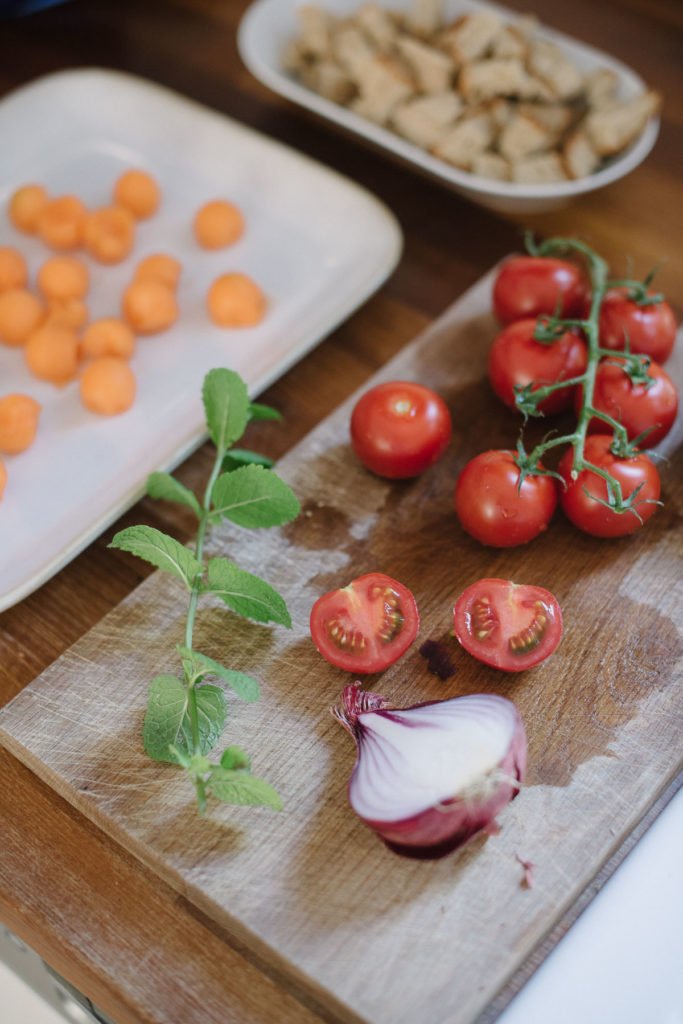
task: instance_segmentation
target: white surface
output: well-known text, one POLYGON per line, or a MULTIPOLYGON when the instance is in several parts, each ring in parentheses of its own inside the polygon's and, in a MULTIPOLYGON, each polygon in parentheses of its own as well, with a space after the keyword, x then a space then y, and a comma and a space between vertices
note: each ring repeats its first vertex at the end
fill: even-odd
MULTIPOLYGON (((9 481, 0 509, 0 611, 21 599, 55 573, 140 496, 149 472, 174 466, 203 439, 200 391, 202 378, 211 367, 228 366, 243 374, 253 396, 265 388, 378 288, 396 264, 401 251, 401 232, 392 214, 369 193, 330 170, 226 118, 151 83, 112 71, 84 70, 53 74, 8 96, 0 105, 2 156, 1 207, 19 184, 40 180, 52 194, 74 192, 90 206, 107 205, 116 176, 129 166, 148 168, 161 183, 164 197, 161 212, 140 226, 134 254, 117 267, 102 267, 92 262, 91 317, 118 315, 121 294, 137 261, 150 252, 167 251, 179 257, 184 267, 179 294, 181 317, 172 331, 140 340, 132 364, 139 382, 135 407, 118 418, 99 418, 82 408, 75 382, 62 389, 35 380, 25 368, 21 351, 0 344, 0 393, 26 391, 43 404, 39 435, 31 450, 6 460, 9 481), (229 331, 212 326, 204 310, 204 296, 213 278, 234 269, 252 275, 272 303, 262 325, 229 331), (233 199, 246 215, 245 237, 230 249, 211 254, 199 249, 191 235, 192 216, 204 201, 218 197, 233 199)), ((49 253, 39 242, 15 232, 3 216, 0 226, 0 245, 17 245, 26 256, 33 274, 49 253)))
MULTIPOLYGON (((532 213, 563 206, 574 196, 600 188, 622 177, 641 163, 652 149, 659 131, 659 119, 651 119, 642 135, 628 150, 599 172, 578 180, 542 185, 501 182, 476 176, 460 170, 435 157, 392 132, 315 93, 282 70, 281 59, 286 44, 298 34, 297 10, 302 0, 256 0, 247 11, 240 25, 238 39, 239 52, 252 74, 273 90, 351 132, 361 136, 423 172, 435 177, 472 201, 503 212, 532 213)), ((542 26, 538 35, 557 43, 580 69, 587 72, 600 67, 611 68, 621 77, 621 94, 627 99, 643 91, 644 83, 638 75, 621 62, 564 34, 542 26)), ((508 21, 517 17, 519 13, 493 3, 482 4, 473 0, 444 0, 444 20, 450 21, 474 8, 485 6, 497 11, 508 21)), ((319 6, 337 15, 348 16, 360 7, 362 0, 319 0, 319 6)), ((398 11, 408 11, 414 0, 387 0, 385 6, 398 11)))
POLYGON ((43 998, 32 990, 26 983, 0 961, 0 1003, 2 1007, 2 1024, 65 1024, 65 1018, 48 1004, 43 998))

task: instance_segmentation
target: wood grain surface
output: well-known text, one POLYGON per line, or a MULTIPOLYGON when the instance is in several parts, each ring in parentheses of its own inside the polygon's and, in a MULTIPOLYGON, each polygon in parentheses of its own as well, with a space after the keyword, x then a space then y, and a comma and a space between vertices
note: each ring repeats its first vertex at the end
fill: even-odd
MULTIPOLYGON (((211 554, 236 554, 242 567, 267 574, 291 605, 293 632, 238 621, 209 600, 196 632, 196 648, 262 678, 265 693, 259 705, 231 708, 228 736, 256 753, 255 770, 273 781, 285 799, 285 813, 219 807, 198 824, 192 790, 177 771, 149 762, 138 740, 149 679, 173 668, 172 650, 183 634, 185 603, 182 587, 160 573, 152 577, 0 713, 0 740, 13 754, 231 934, 344 1021, 403 1024, 424 1018, 432 1024, 470 1024, 482 1012, 674 778, 683 766, 683 617, 681 613, 683 478, 682 422, 663 443, 665 506, 642 532, 612 544, 579 534, 562 518, 529 547, 498 551, 484 548, 464 535, 452 514, 452 485, 464 463, 481 449, 511 446, 518 431, 517 417, 494 401, 486 377, 486 357, 496 326, 489 312, 492 276, 488 276, 372 379, 415 379, 441 392, 454 414, 455 438, 447 457, 416 481, 391 483, 369 476, 348 446, 349 399, 278 464, 302 501, 304 514, 283 530, 247 534, 234 528, 215 530, 209 541, 211 554), (421 636, 448 644, 456 658, 457 675, 445 685, 431 676, 416 649, 376 680, 366 682, 398 704, 482 691, 502 692, 516 700, 528 728, 530 769, 526 788, 501 817, 503 831, 435 864, 408 862, 389 853, 350 813, 344 793, 355 751, 327 711, 349 677, 321 661, 308 636, 308 613, 317 596, 367 571, 381 571, 406 583, 416 595, 422 618, 421 636), (463 588, 484 575, 544 584, 559 598, 565 620, 565 637, 557 655, 535 670, 506 677, 459 652, 452 636, 452 604, 463 588), (522 887, 518 854, 536 864, 534 889, 522 887)), ((674 378, 683 384, 683 351, 670 364, 674 378)))
MULTIPOLYGON (((264 396, 286 414, 280 428, 252 427, 248 442, 277 457, 289 448, 501 256, 518 244, 518 226, 489 214, 338 135, 272 95, 249 76, 237 57, 234 32, 246 2, 235 0, 76 0, 29 18, 0 22, 0 94, 56 69, 98 64, 147 76, 241 120, 341 170, 381 195, 400 218, 406 243, 402 261, 391 281, 359 312, 264 396)), ((275 1014, 285 992, 259 971, 250 976, 250 989, 263 995, 249 1007, 240 989, 241 974, 232 970, 234 941, 135 861, 11 757, 3 753, 3 785, 0 790, 0 917, 117 1021, 156 1024, 224 1021, 227 1006, 238 1005, 244 1023, 266 1019, 266 1005, 275 1014), (148 920, 175 921, 176 948, 157 938, 154 971, 135 971, 136 958, 149 942, 148 920), (83 866, 83 884, 71 885, 77 855, 83 866), (125 917, 127 941, 110 924, 125 917), (179 962, 191 977, 191 986, 178 982, 179 962), (160 996, 159 985, 175 994, 172 1006, 160 996), (197 951, 202 942, 212 951, 208 960, 197 951), (223 970, 213 972, 213 958, 220 957, 223 970)), ((683 301, 679 267, 683 219, 680 184, 680 154, 683 150, 683 93, 680 60, 683 24, 679 0, 572 0, 537 0, 533 6, 544 20, 627 61, 665 95, 662 131, 652 156, 628 178, 565 209, 526 220, 542 233, 576 232, 595 244, 618 268, 631 256, 639 273, 663 259, 660 281, 680 312, 683 301)), ((0 703, 7 702, 136 586, 146 573, 140 563, 105 548, 114 529, 143 520, 189 539, 193 522, 183 511, 143 502, 37 593, 0 617, 0 703)), ((181 468, 181 478, 189 486, 200 487, 206 478, 210 457, 201 450, 181 468)), ((511 5, 526 10, 529 4, 516 0, 511 5)))

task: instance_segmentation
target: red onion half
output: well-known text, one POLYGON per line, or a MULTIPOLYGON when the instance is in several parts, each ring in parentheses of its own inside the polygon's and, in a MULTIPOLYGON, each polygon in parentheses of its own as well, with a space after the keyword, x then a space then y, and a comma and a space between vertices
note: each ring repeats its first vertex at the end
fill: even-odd
POLYGON ((517 795, 525 774, 527 747, 525 729, 516 706, 504 697, 490 694, 476 694, 397 709, 378 694, 363 691, 359 683, 345 687, 340 705, 330 710, 353 737, 357 745, 357 760, 349 784, 349 801, 354 812, 397 853, 420 858, 438 858, 456 848, 481 831, 497 832, 495 816, 517 795))

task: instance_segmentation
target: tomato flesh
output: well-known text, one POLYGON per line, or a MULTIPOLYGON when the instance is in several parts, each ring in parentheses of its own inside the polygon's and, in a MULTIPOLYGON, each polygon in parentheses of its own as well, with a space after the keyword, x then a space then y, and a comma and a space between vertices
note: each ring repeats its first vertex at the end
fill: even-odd
POLYGON ((503 264, 495 280, 493 291, 493 304, 495 315, 501 324, 506 325, 521 319, 543 315, 565 318, 580 318, 588 306, 588 288, 584 277, 579 267, 568 261, 553 258, 526 256, 513 256, 503 264))
POLYGON ((542 587, 516 584, 510 581, 492 578, 480 580, 468 587, 458 599, 454 609, 455 635, 462 647, 479 660, 491 666, 508 672, 521 671, 532 667, 547 659, 559 645, 563 630, 561 609, 555 597, 542 587))
POLYGON ((415 640, 419 626, 419 617, 415 599, 407 587, 388 576, 378 573, 370 573, 357 578, 345 587, 327 593, 316 601, 311 611, 310 622, 311 635, 318 652, 331 664, 348 671, 361 674, 381 672, 399 659, 415 640))

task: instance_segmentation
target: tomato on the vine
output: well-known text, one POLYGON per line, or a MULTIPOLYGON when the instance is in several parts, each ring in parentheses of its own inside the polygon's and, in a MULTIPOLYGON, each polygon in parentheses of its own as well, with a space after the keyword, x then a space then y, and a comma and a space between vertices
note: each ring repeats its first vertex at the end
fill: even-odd
POLYGON ((521 671, 532 667, 547 659, 555 650, 561 640, 563 629, 561 608, 555 597, 546 589, 530 585, 520 585, 507 580, 491 578, 479 580, 467 588, 458 599, 454 608, 454 628, 456 637, 461 646, 480 661, 504 671, 521 671))
MULTIPOLYGON (((617 357, 599 363, 596 377, 592 404, 595 409, 611 416, 626 428, 630 440, 640 437, 643 432, 648 431, 639 443, 641 447, 649 448, 658 444, 669 432, 675 420, 678 407, 678 395, 676 387, 667 373, 654 360, 650 364, 647 372, 652 381, 652 385, 634 384, 617 357)), ((594 417, 588 427, 590 433, 613 433, 612 426, 594 417)), ((580 411, 582 402, 580 390, 576 400, 576 412, 580 411)))
POLYGON ((462 526, 472 537, 484 544, 495 547, 511 547, 527 543, 547 528, 557 505, 557 491, 553 478, 541 475, 527 475, 520 488, 520 470, 515 461, 515 452, 506 450, 493 450, 479 454, 464 467, 456 483, 454 498, 455 510, 462 526))
MULTIPOLYGON (((497 335, 489 352, 488 367, 489 378, 495 394, 509 407, 516 408, 514 387, 534 383, 539 387, 579 376, 585 371, 587 364, 587 351, 585 343, 575 332, 567 330, 552 342, 547 343, 534 340, 537 319, 523 319, 509 325, 497 335)), ((539 410, 546 415, 563 411, 571 406, 575 387, 569 387, 552 392, 539 406, 539 410)))
POLYGON ((356 578, 346 586, 323 595, 313 605, 310 617, 310 628, 312 639, 318 651, 330 663, 345 670, 359 674, 381 672, 399 659, 415 640, 419 626, 418 610, 412 592, 401 583, 383 574, 373 572, 356 578))
POLYGON ((503 264, 496 278, 493 289, 493 303, 495 315, 501 324, 506 325, 516 320, 542 315, 555 316, 562 318, 578 318, 583 316, 588 304, 588 288, 583 274, 579 267, 571 262, 555 258, 528 256, 513 256, 503 264))
MULTIPOLYGON (((664 300, 647 305, 630 299, 628 289, 618 288, 607 292, 601 306, 599 321, 600 346, 613 350, 625 350, 627 341, 631 352, 650 356, 661 365, 670 357, 675 342, 677 326, 673 312, 669 304, 664 300)), ((648 295, 656 294, 648 290, 648 295)))
POLYGON ((560 488, 560 502, 565 515, 579 529, 594 536, 607 538, 626 536, 638 530, 655 512, 660 494, 660 478, 654 463, 644 454, 636 450, 633 455, 624 458, 611 452, 613 437, 602 434, 594 434, 586 439, 583 458, 598 468, 607 472, 620 483, 623 499, 627 499, 640 487, 634 502, 634 511, 616 512, 602 503, 609 499, 606 480, 588 468, 580 472, 575 480, 572 479, 573 451, 570 447, 562 457, 558 470, 565 480, 566 488, 560 488))
POLYGON ((352 414, 350 428, 352 446, 358 458, 369 470, 382 477, 393 479, 409 478, 420 474, 440 458, 449 444, 451 436, 451 419, 447 406, 440 396, 420 384, 408 382, 388 382, 370 389, 357 401, 352 414))

